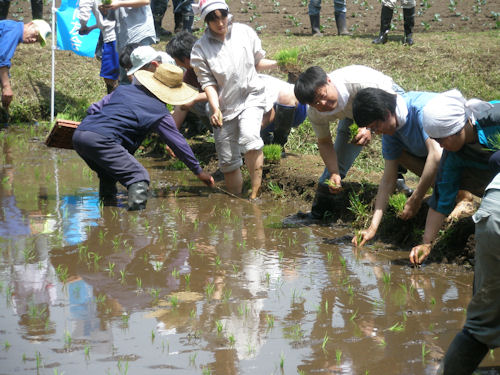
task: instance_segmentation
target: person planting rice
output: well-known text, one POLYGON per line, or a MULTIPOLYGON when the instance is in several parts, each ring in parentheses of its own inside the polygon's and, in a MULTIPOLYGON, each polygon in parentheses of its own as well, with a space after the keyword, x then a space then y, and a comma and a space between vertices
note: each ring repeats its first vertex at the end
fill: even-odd
POLYGON ((233 23, 227 4, 222 0, 201 0, 192 8, 199 13, 208 26, 202 37, 194 44, 191 54, 191 63, 201 87, 206 93, 211 112, 210 121, 214 129, 215 145, 219 161, 219 166, 224 175, 226 187, 233 194, 242 194, 243 181, 240 168, 242 164, 241 152, 243 153, 251 181, 250 199, 255 199, 261 186, 263 162, 263 142, 260 136, 260 130, 266 102, 264 83, 256 71, 277 67, 276 61, 265 59, 260 40, 254 30, 245 24, 233 23))
POLYGON ((357 93, 353 102, 353 113, 354 119, 359 126, 366 127, 382 135, 382 151, 385 162, 384 173, 379 185, 375 203, 375 211, 369 228, 362 231, 362 239, 359 243, 355 235, 353 239, 353 244, 361 246, 374 237, 380 224, 390 196, 396 185, 399 163, 421 177, 415 190, 406 203, 400 217, 404 220, 408 220, 416 215, 419 210, 424 196, 429 188, 433 185, 441 157, 442 149, 436 141, 430 138, 423 129, 423 110, 428 102, 439 94, 423 92, 409 92, 402 95, 392 94, 377 88, 366 88, 357 93))
POLYGON ((154 73, 144 70, 135 71, 136 84, 120 86, 100 101, 91 105, 87 111, 87 115, 73 134, 73 148, 99 177, 99 194, 102 199, 112 199, 117 194, 116 182, 119 182, 128 189, 129 210, 140 210, 146 207, 150 178, 146 169, 132 156, 151 131, 157 132, 161 138, 201 181, 210 187, 214 186, 214 179, 203 170, 183 136, 178 132, 173 119, 164 103, 179 105, 191 101, 197 94, 196 90, 182 82, 182 70, 174 65, 160 64, 154 73))
POLYGON ((413 247, 410 254, 410 261, 414 264, 421 264, 431 252, 432 242, 436 237, 447 215, 451 213, 454 207, 458 191, 462 188, 478 195, 482 194, 485 188, 496 172, 489 167, 489 162, 493 165, 498 161, 498 155, 493 152, 500 150, 500 101, 494 101, 489 103, 476 99, 466 100, 458 90, 451 90, 434 97, 425 107, 423 113, 424 131, 441 145, 444 150, 437 175, 433 193, 429 203, 429 207, 423 238, 423 244, 413 247))

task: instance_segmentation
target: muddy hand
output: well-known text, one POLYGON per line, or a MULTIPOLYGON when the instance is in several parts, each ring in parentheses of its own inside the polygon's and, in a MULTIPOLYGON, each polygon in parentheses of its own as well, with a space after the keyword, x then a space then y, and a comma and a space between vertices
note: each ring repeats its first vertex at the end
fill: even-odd
POLYGON ((427 257, 430 253, 431 249, 431 244, 422 244, 412 248, 409 258, 410 258, 410 262, 415 265, 420 265, 427 257))
POLYGON ((354 137, 353 142, 354 144, 362 146, 365 146, 370 142, 371 138, 371 132, 368 128, 364 127, 366 128, 359 128, 357 135, 354 137))
POLYGON ((215 183, 213 177, 209 174, 204 171, 197 175, 197 176, 200 180, 208 186, 210 187, 214 187, 215 185, 215 183))

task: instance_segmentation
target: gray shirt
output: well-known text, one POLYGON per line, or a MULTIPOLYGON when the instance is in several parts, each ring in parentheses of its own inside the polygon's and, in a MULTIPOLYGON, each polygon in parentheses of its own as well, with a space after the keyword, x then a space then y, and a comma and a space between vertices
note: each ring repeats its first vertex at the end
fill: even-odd
POLYGON ((96 23, 98 27, 102 33, 104 43, 108 43, 116 40, 115 25, 115 21, 105 18, 98 9, 98 5, 97 0, 80 0, 79 5, 79 22, 87 24, 92 11, 96 19, 96 23))
POLYGON ((255 66, 265 55, 265 51, 262 49, 261 42, 254 30, 247 25, 230 22, 224 42, 216 38, 208 28, 203 35, 195 44, 191 53, 191 63, 202 89, 208 86, 216 86, 219 97, 220 107, 224 120, 230 120, 238 116, 246 107, 265 107, 266 101, 264 82, 257 73, 255 66))

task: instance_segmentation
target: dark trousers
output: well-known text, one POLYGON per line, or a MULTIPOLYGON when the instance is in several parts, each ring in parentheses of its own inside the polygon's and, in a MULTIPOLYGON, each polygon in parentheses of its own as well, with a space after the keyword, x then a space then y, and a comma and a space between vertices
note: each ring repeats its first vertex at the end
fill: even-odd
POLYGON ((76 130, 73 136, 73 146, 75 150, 91 169, 96 172, 100 180, 111 183, 118 181, 124 186, 128 188, 131 184, 141 181, 145 181, 150 182, 150 178, 146 169, 121 145, 109 138, 93 132, 76 130))

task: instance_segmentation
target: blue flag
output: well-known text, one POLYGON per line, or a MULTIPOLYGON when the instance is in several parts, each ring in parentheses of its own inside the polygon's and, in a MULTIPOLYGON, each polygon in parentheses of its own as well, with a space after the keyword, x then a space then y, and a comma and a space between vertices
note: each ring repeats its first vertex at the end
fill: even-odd
MULTIPOLYGON (((57 47, 61 50, 69 50, 81 56, 94 57, 96 47, 100 31, 99 29, 92 30, 88 35, 79 35, 80 24, 79 19, 79 0, 62 0, 61 5, 57 10, 57 47)), ((90 27, 96 23, 95 17, 92 13, 87 25, 90 27)))

